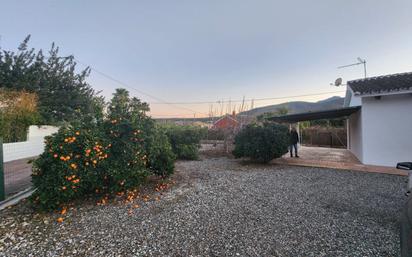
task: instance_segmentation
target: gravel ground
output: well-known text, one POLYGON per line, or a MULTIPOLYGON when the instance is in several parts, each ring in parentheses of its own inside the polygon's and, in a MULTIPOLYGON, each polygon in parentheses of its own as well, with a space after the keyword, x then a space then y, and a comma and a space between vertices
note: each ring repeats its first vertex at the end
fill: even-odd
MULTIPOLYGON (((283 256, 399 256, 398 215, 406 200, 403 194, 404 178, 398 176, 302 167, 244 164, 237 160, 226 158, 209 158, 201 161, 178 162, 175 178, 178 182, 163 193, 158 201, 139 202, 140 207, 129 213, 130 207, 123 204, 112 203, 102 206, 86 204, 69 211, 63 223, 56 223, 57 214, 33 214, 24 208, 24 203, 0 213, 0 256, 283 256)), ((159 193, 154 192, 153 198, 159 193)))

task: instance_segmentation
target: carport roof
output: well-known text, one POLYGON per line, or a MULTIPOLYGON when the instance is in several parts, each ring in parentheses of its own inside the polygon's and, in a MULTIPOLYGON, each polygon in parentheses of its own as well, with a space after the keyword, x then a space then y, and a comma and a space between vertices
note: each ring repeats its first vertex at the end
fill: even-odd
POLYGON ((324 119, 330 119, 349 116, 350 115, 356 112, 361 109, 361 106, 355 106, 353 107, 348 107, 336 109, 327 110, 310 112, 293 114, 280 116, 276 116, 268 118, 268 120, 279 122, 296 123, 294 122, 304 121, 324 119))

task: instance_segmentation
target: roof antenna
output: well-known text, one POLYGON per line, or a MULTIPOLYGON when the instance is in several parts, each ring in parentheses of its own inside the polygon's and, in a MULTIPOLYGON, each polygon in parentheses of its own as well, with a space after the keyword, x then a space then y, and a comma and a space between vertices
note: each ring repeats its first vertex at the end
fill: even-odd
POLYGON ((348 67, 352 66, 359 65, 363 64, 364 68, 364 74, 365 78, 367 77, 366 64, 366 60, 359 57, 357 59, 358 62, 357 63, 349 64, 350 65, 345 65, 337 67, 339 69, 348 67))

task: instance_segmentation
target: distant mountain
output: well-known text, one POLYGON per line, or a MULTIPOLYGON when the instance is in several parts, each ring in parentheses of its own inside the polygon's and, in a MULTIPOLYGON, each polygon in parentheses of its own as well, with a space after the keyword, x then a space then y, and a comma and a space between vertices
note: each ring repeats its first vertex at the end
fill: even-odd
POLYGON ((275 113, 281 108, 288 108, 288 114, 308 112, 311 111, 318 111, 338 108, 343 107, 344 97, 334 96, 329 98, 315 102, 311 102, 297 101, 284 103, 256 108, 251 110, 240 113, 239 115, 244 115, 257 116, 266 113, 275 113))
MULTIPOLYGON (((311 102, 297 101, 284 103, 256 108, 238 114, 238 116, 247 115, 252 118, 265 113, 275 113, 281 108, 288 108, 288 114, 299 113, 313 111, 318 111, 322 110, 335 109, 343 107, 344 97, 334 96, 329 98, 315 102, 311 102)), ((181 122, 190 124, 196 121, 205 122, 209 122, 211 118, 205 117, 207 118, 155 118, 159 122, 170 122, 177 123, 181 122)), ((214 119, 219 118, 215 117, 214 119)))

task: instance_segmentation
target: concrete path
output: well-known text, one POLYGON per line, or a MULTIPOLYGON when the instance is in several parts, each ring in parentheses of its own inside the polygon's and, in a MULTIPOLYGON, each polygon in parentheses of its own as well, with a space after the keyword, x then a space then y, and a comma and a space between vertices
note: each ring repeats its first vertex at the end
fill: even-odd
POLYGON ((342 149, 318 147, 308 147, 302 146, 298 148, 300 158, 290 158, 289 153, 285 155, 281 158, 274 160, 273 163, 280 164, 303 166, 312 167, 317 167, 341 169, 366 172, 370 172, 396 175, 407 176, 407 172, 390 167, 377 166, 371 165, 365 165, 360 162, 351 152, 346 149, 342 149))

